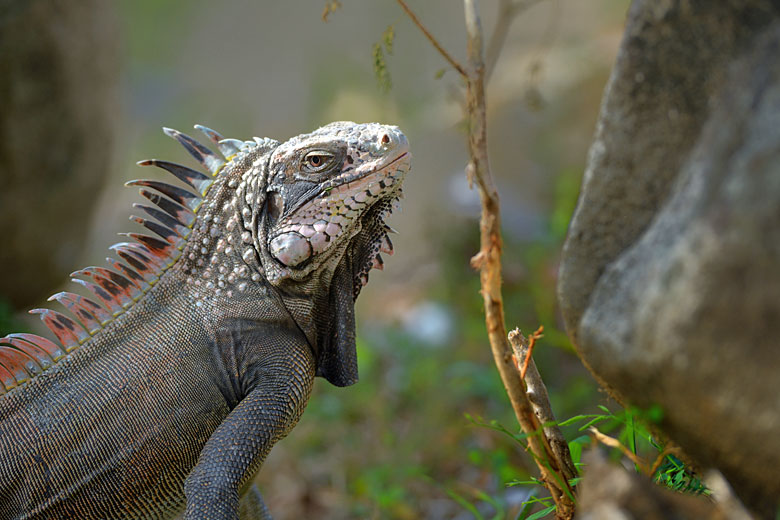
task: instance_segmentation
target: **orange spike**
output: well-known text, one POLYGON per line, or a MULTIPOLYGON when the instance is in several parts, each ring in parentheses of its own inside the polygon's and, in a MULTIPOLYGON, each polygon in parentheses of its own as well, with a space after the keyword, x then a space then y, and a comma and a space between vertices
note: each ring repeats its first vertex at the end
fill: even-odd
POLYGON ((54 363, 54 359, 50 356, 46 350, 32 343, 30 343, 19 338, 16 338, 7 336, 0 340, 0 344, 4 343, 12 346, 23 352, 34 359, 40 366, 44 370, 50 367, 54 363))
POLYGON ((156 280, 160 265, 148 256, 148 250, 141 245, 136 243, 126 242, 111 245, 110 249, 115 250, 120 257, 126 261, 143 277, 145 281, 150 283, 156 280))
POLYGON ((6 393, 18 385, 16 378, 13 375, 2 363, 2 360, 0 360, 0 383, 2 387, 3 392, 0 393, 6 393))
POLYGON ((79 325, 69 318, 58 312, 48 309, 35 309, 28 311, 32 314, 39 314, 44 323, 57 337, 67 352, 71 351, 81 343, 89 338, 89 334, 79 325))
MULTIPOLYGON (((109 280, 121 289, 129 298, 134 299, 140 296, 142 293, 138 287, 125 277, 109 269, 101 267, 90 266, 81 270, 81 272, 88 273, 93 273, 109 280)), ((76 273, 70 275, 72 276, 76 273)))
MULTIPOLYGON (((132 304, 133 300, 121 287, 106 277, 92 269, 87 268, 71 273, 71 276, 79 276, 88 277, 95 281, 103 290, 107 292, 114 301, 122 307, 125 308, 132 304)), ((140 294, 139 289, 134 290, 140 294)))
POLYGON ((141 275, 134 270, 126 266, 113 258, 107 257, 106 260, 108 264, 116 270, 119 271, 130 281, 137 287, 142 290, 148 288, 149 286, 141 275))
POLYGON ((44 350, 54 361, 57 361, 66 355, 66 354, 59 345, 48 339, 34 334, 26 333, 13 333, 15 334, 10 334, 5 338, 18 339, 26 342, 44 350))
POLYGON ((100 286, 90 282, 76 278, 71 278, 73 282, 83 286, 101 301, 105 307, 109 310, 111 314, 116 315, 120 313, 123 309, 119 303, 107 292, 100 286))
MULTIPOLYGON (((101 329, 102 325, 98 318, 83 305, 80 301, 85 299, 77 294, 63 292, 50 296, 49 301, 57 301, 70 311, 77 319, 80 323, 91 335, 101 329)), ((107 317, 109 315, 105 313, 107 317)))
POLYGON ((28 379, 42 372, 41 366, 31 357, 20 350, 10 346, 0 346, 0 362, 11 372, 18 383, 22 383, 28 379))

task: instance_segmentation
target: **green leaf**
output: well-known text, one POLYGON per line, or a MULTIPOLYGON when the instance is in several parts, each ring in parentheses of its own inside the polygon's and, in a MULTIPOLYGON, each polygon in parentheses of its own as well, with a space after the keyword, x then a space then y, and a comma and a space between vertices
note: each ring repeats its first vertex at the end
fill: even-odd
POLYGON ((554 504, 529 516, 524 520, 537 520, 542 518, 546 516, 555 511, 556 507, 554 504))
POLYGON ((589 421, 578 429, 578 431, 583 431, 589 428, 590 426, 610 418, 603 416, 598 416, 593 419, 589 421))
POLYGON ((538 485, 542 485, 541 481, 532 478, 531 480, 513 480, 506 483, 506 486, 511 487, 511 486, 524 485, 531 485, 535 486, 538 485))
POLYGON ((517 517, 516 516, 516 520, 527 520, 527 515, 529 514, 530 510, 533 506, 533 504, 529 502, 525 502, 522 504, 524 504, 517 517))

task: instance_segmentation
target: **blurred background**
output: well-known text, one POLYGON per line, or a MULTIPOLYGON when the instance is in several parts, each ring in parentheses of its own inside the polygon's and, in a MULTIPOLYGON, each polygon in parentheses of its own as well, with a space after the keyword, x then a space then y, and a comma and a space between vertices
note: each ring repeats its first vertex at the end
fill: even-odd
MULTIPOLYGON (((522 503, 538 488, 506 485, 536 472, 513 438, 478 423, 495 421, 516 432, 516 421, 493 364, 484 328, 478 278, 468 261, 478 249, 479 198, 468 186, 463 172, 467 159, 460 80, 393 1, 345 1, 323 22, 324 1, 136 1, 66 3, 43 1, 6 2, 0 15, 0 96, 39 96, 0 117, 0 160, 25 146, 34 150, 20 159, 2 160, 1 228, 6 244, 0 258, 4 264, 0 289, 0 334, 37 327, 21 312, 53 293, 73 269, 101 263, 117 232, 130 230, 129 207, 141 196, 121 185, 127 180, 156 174, 133 165, 137 160, 155 157, 192 164, 182 149, 159 130, 166 125, 194 135, 192 125, 199 122, 233 138, 270 137, 283 140, 335 120, 376 121, 399 125, 411 142, 414 168, 406 180, 401 211, 388 220, 400 233, 383 272, 374 271, 357 304, 361 383, 341 390, 318 380, 306 414, 289 436, 275 447, 257 478, 275 518, 475 518, 474 509, 487 518, 515 518, 522 503), (34 80, 53 67, 39 54, 15 52, 34 45, 48 37, 60 59, 69 62, 62 84, 34 85, 34 80), (60 133, 45 133, 31 115, 65 90, 78 99, 68 111, 54 111, 60 133), (380 88, 371 51, 391 24, 394 35, 392 55, 384 51, 391 89, 380 88), (65 174, 44 182, 48 162, 57 159, 65 174), (45 287, 43 294, 18 288, 26 276, 45 287), (41 140, 14 141, 22 125, 41 140), (77 148, 78 176, 65 144, 77 148), (34 242, 53 249, 35 253, 34 242), (89 138, 77 140, 77 127, 89 138), (22 75, 33 83, 18 86, 22 75), (83 220, 68 221, 69 212, 83 220)), ((530 332, 544 324, 545 336, 534 353, 559 419, 593 411, 607 399, 581 364, 563 332, 556 310, 555 281, 558 255, 576 199, 604 88, 620 39, 629 0, 545 0, 532 5, 513 22, 488 89, 490 160, 501 198, 505 241, 504 265, 507 326, 530 332)), ((455 59, 466 61, 462 4, 449 0, 415 0, 409 5, 455 59)), ((488 37, 496 23, 498 0, 481 1, 483 29, 488 37)))

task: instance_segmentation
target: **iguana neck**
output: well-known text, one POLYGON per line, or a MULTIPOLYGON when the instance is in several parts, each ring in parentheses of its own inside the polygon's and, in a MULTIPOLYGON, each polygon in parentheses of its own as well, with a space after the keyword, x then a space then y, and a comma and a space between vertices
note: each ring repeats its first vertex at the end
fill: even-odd
POLYGON ((264 281, 262 268, 255 247, 252 231, 253 211, 249 208, 253 203, 262 206, 262 189, 265 183, 264 164, 267 150, 260 149, 238 157, 230 162, 212 187, 208 200, 199 210, 197 218, 182 254, 182 270, 197 306, 229 306, 233 297, 247 290, 248 286, 264 281))
POLYGON ((357 382, 357 370, 354 333, 353 267, 347 241, 334 248, 320 267, 303 278, 267 279, 264 265, 277 261, 268 254, 264 230, 266 223, 263 208, 266 196, 268 149, 259 149, 229 163, 211 189, 208 200, 199 211, 181 258, 181 270, 189 293, 197 306, 209 315, 228 316, 244 307, 235 304, 258 291, 280 303, 305 336, 322 369, 317 372, 340 387, 357 382))

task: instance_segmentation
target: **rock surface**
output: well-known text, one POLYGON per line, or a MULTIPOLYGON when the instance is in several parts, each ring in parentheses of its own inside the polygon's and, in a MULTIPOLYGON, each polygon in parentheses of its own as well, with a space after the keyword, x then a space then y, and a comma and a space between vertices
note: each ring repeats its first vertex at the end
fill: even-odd
POLYGON ((64 274, 79 266, 79 253, 87 237, 86 230, 94 200, 110 168, 113 129, 120 105, 116 97, 118 81, 118 55, 114 9, 111 3, 98 0, 7 0, 0 3, 0 197, 0 236, 4 237, 0 255, 0 296, 19 310, 40 301, 64 280, 64 274))
POLYGON ((606 94, 580 197, 564 248, 559 279, 559 299, 568 331, 588 367, 618 399, 643 406, 659 403, 665 411, 663 430, 699 463, 720 469, 746 504, 762 516, 774 515, 780 493, 780 169, 780 7, 777 2, 747 0, 726 2, 637 0, 631 9, 623 42, 606 94))
POLYGON ((745 520, 746 516, 740 511, 726 508, 720 503, 716 503, 705 497, 697 497, 669 490, 652 482, 646 477, 635 472, 630 472, 621 466, 609 463, 599 452, 593 450, 586 453, 583 461, 586 467, 583 479, 578 488, 577 520, 745 520))

